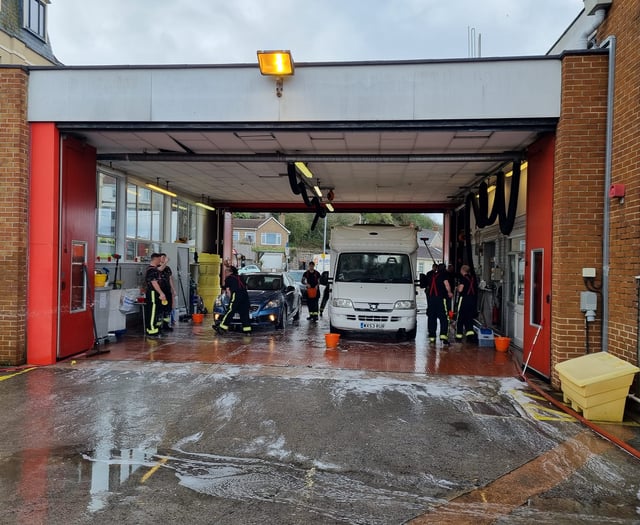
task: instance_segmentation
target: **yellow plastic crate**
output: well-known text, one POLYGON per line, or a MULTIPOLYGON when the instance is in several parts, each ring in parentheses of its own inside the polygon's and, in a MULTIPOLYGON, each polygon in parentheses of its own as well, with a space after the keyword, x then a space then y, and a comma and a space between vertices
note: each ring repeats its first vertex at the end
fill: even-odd
POLYGON ((221 257, 218 254, 200 253, 198 257, 199 264, 200 263, 218 263, 218 265, 221 261, 221 257))
POLYGON ((555 368, 560 378, 564 402, 570 404, 574 410, 583 412, 584 418, 602 421, 614 421, 618 422, 623 420, 626 397, 634 376, 640 369, 633 365, 606 352, 600 352, 572 359, 556 364, 555 368))

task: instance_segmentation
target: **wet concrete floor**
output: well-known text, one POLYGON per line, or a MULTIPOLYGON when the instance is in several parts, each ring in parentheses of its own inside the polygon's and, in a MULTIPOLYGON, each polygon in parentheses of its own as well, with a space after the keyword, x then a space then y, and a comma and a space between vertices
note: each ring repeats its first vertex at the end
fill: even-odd
MULTIPOLYGON (((5 370, 0 374, 2 428, 0 432, 0 523, 33 524, 137 523, 304 524, 498 523, 503 524, 640 523, 640 461, 552 404, 517 377, 521 361, 519 354, 470 345, 428 346, 422 318, 416 340, 341 338, 337 349, 327 349, 323 335, 329 330, 325 319, 316 326, 304 321, 281 332, 261 331, 248 338, 241 335, 215 336, 206 318, 203 324, 180 323, 165 339, 147 340, 131 331, 119 341, 48 367, 5 370)), ((627 445, 640 448, 640 427, 631 413, 620 423, 598 424, 627 445)))

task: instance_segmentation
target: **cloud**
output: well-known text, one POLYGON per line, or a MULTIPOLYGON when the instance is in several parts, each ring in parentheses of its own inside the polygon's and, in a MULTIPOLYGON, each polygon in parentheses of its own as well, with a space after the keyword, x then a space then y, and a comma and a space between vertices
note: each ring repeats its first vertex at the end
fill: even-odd
POLYGON ((257 49, 290 49, 298 62, 464 58, 469 56, 469 31, 472 27, 476 36, 481 35, 482 56, 540 55, 547 51, 582 8, 582 0, 451 0, 444 2, 429 0, 325 0, 321 1, 289 0, 236 0, 231 2, 183 0, 55 0, 49 7, 49 33, 54 53, 64 64, 171 64, 252 63, 257 49))

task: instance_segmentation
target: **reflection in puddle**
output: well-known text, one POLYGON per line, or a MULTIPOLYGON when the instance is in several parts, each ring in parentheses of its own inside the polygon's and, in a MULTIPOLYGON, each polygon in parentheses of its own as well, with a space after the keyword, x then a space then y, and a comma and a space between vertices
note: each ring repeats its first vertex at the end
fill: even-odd
POLYGON ((106 446, 102 446, 91 452, 83 454, 83 459, 91 462, 91 474, 90 501, 88 507, 89 512, 95 512, 103 509, 106 505, 108 497, 134 473, 143 465, 153 465, 157 450, 153 448, 144 450, 134 449, 116 449, 106 446))
POLYGON ((415 492, 390 488, 375 474, 360 473, 367 481, 359 480, 340 472, 337 466, 316 463, 307 468, 274 461, 188 452, 181 446, 199 439, 200 433, 179 442, 169 454, 158 453, 156 448, 138 449, 116 449, 104 447, 83 455, 84 460, 91 462, 91 498, 87 509, 93 513, 105 508, 109 497, 141 467, 172 469, 181 485, 196 492, 214 497, 239 501, 265 501, 302 507, 316 514, 353 523, 387 523, 401 515, 410 517, 443 502, 420 494, 424 491, 417 487, 415 492))

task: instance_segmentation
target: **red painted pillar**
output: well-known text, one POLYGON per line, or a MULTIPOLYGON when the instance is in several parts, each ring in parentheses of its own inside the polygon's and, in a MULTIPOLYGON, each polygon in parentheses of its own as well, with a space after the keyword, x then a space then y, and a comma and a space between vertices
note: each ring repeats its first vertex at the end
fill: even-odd
POLYGON ((58 260, 59 234, 59 187, 60 139, 58 131, 54 123, 31 123, 29 214, 29 238, 27 300, 27 363, 35 365, 48 365, 56 362, 58 331, 57 321, 59 264, 58 260))

